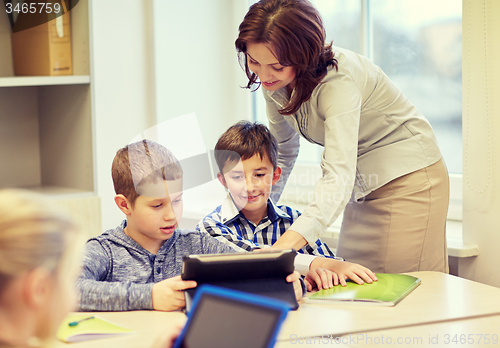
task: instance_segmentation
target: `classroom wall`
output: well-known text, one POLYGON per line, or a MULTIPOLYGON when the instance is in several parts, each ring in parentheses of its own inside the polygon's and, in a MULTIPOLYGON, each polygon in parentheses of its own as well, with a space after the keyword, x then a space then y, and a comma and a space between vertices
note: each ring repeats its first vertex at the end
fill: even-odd
POLYGON ((116 227, 124 216, 113 203, 114 194, 110 171, 112 159, 119 148, 124 146, 143 131, 164 121, 187 113, 196 112, 207 148, 212 148, 220 134, 230 125, 240 119, 249 118, 250 92, 238 88, 246 81, 237 63, 233 45, 239 21, 247 10, 245 1, 220 0, 216 1, 108 0, 92 2, 91 19, 92 34, 93 79, 95 131, 96 183, 98 194, 101 198, 103 230, 116 227))
POLYGON ((475 244, 480 248, 478 257, 459 259, 458 274, 463 277, 499 287, 498 266, 500 262, 500 201, 499 172, 500 158, 500 106, 498 99, 500 92, 500 70, 497 63, 500 51, 500 1, 494 0, 477 1, 473 0, 463 0, 463 145, 463 243, 475 244))
POLYGON ((154 81, 150 68, 153 62, 150 25, 152 14, 150 1, 120 0, 109 0, 105 1, 92 1, 91 15, 92 43, 92 74, 95 126, 95 172, 97 192, 101 199, 102 225, 104 229, 115 228, 124 216, 113 203, 114 194, 111 177, 111 164, 116 151, 127 144, 139 131, 153 125, 155 121, 154 98, 154 81))
POLYGON ((154 0, 155 59, 156 63, 156 89, 157 121, 161 122, 195 111, 206 147, 213 148, 220 134, 237 120, 250 117, 250 92, 239 87, 246 84, 247 78, 238 63, 234 42, 237 36, 239 24, 248 9, 246 0, 228 0, 206 1, 202 0, 174 1, 154 0))

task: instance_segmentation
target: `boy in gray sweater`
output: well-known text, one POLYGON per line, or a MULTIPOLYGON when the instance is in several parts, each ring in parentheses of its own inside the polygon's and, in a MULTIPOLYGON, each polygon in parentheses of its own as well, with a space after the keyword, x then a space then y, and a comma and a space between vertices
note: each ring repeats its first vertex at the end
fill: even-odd
MULTIPOLYGON (((89 240, 85 246, 83 270, 77 284, 80 297, 79 307, 80 311, 117 311, 151 309, 167 311, 182 309, 185 305, 183 290, 196 287, 196 281, 183 281, 180 276, 184 255, 235 252, 232 248, 218 241, 206 233, 176 229, 182 214, 182 168, 171 152, 161 145, 148 140, 143 140, 126 146, 117 152, 112 165, 112 177, 116 194, 115 202, 119 209, 126 215, 126 219, 117 227, 89 240)), ((293 282, 297 299, 301 298, 303 290, 297 271, 287 277, 287 281, 293 282)))

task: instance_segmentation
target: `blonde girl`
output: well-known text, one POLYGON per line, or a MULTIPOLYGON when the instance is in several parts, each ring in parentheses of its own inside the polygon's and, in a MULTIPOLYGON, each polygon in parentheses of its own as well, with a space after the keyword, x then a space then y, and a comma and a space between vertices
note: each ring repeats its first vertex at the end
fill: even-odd
POLYGON ((73 225, 68 219, 48 207, 47 202, 37 195, 22 190, 0 190, 0 347, 42 347, 50 345, 59 324, 75 304, 75 293, 74 286, 79 270, 78 264, 79 256, 77 240, 80 238, 73 225))

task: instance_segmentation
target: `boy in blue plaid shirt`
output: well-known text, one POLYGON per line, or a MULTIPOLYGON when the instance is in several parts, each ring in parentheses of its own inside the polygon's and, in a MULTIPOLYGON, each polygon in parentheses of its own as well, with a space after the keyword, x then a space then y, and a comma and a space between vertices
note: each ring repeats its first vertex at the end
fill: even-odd
MULTIPOLYGON (((238 251, 245 251, 272 246, 300 215, 298 211, 286 206, 277 206, 269 197, 273 186, 280 179, 281 169, 277 164, 277 143, 265 125, 243 121, 229 128, 219 139, 215 147, 215 158, 219 169, 218 178, 221 183, 228 191, 228 195, 222 204, 200 221, 195 229, 206 232, 238 251)), ((369 283, 377 279, 370 270, 360 265, 338 260, 328 246, 318 239, 313 245, 309 244, 302 248, 297 255, 295 265, 297 271, 306 276, 309 291, 315 285, 319 288, 329 288, 340 283, 345 286, 347 277, 360 284, 365 281, 369 283)))

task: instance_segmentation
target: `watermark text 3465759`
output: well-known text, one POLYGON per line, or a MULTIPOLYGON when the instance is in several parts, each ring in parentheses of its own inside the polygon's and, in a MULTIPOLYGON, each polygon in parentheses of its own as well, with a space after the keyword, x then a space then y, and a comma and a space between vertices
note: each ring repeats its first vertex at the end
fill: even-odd
POLYGON ((68 12, 78 4, 79 0, 4 0, 4 7, 5 15, 7 15, 13 32, 17 32, 31 28, 50 21, 68 12))

